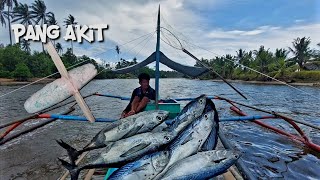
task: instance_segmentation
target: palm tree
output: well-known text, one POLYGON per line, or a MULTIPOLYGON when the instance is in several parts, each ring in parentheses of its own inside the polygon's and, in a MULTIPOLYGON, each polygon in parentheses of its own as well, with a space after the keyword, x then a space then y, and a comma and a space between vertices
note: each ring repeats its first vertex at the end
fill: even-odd
POLYGON ((19 3, 19 5, 15 7, 14 8, 12 13, 13 17, 12 23, 13 22, 18 22, 26 26, 31 25, 32 23, 32 18, 29 10, 29 6, 26 4, 19 3))
MULTIPOLYGON (((7 8, 7 13, 6 11, 7 15, 7 19, 9 26, 9 31, 10 45, 12 45, 11 29, 11 24, 10 17, 11 19, 10 13, 11 15, 10 10, 11 9, 13 8, 13 5, 17 6, 18 2, 17 4, 17 0, 0 0, 1 5, 0 10, 2 7, 3 9, 6 4, 7 8)), ((2 23, 3 23, 2 19, 1 22, 2 23)))
POLYGON ((260 46, 259 50, 254 50, 254 54, 256 55, 255 61, 260 68, 260 72, 265 73, 266 73, 267 69, 267 66, 271 59, 272 59, 272 55, 269 51, 269 49, 265 50, 264 46, 260 46))
MULTIPOLYGON (((47 23, 49 25, 57 25, 58 24, 55 18, 55 14, 54 16, 53 12, 51 16, 49 16, 47 23)), ((53 44, 55 47, 55 40, 53 40, 53 44)))
POLYGON ((285 49, 282 48, 278 49, 277 47, 275 54, 275 56, 277 59, 280 58, 286 59, 287 56, 289 52, 285 49))
POLYGON ((134 63, 132 64, 137 64, 137 59, 138 58, 134 57, 132 62, 134 63))
MULTIPOLYGON (((69 25, 71 25, 73 27, 75 27, 73 26, 79 23, 77 21, 76 23, 74 16, 73 17, 70 13, 67 19, 66 18, 64 22, 66 27, 69 25)), ((71 51, 73 55, 73 42, 71 39, 71 51)))
MULTIPOLYGON (((39 24, 40 20, 42 25, 47 23, 47 18, 50 18, 48 17, 53 16, 53 13, 51 12, 46 12, 47 8, 44 2, 45 1, 40 0, 36 0, 30 7, 31 9, 30 13, 35 23, 35 24, 39 24)), ((44 51, 44 47, 42 42, 43 53, 44 51)))
POLYGON ((117 44, 115 49, 117 53, 118 58, 119 60, 120 49, 118 45, 117 44))
POLYGON ((240 48, 237 52, 237 57, 240 61, 244 56, 245 52, 244 50, 240 48))
POLYGON ((290 60, 298 63, 300 71, 302 68, 303 70, 303 64, 307 62, 311 56, 312 52, 312 51, 309 46, 311 42, 310 38, 303 37, 303 38, 299 39, 301 38, 294 39, 293 43, 292 41, 293 47, 294 48, 290 48, 289 46, 289 49, 295 56, 290 60))
POLYGON ((56 49, 59 54, 60 52, 60 56, 63 51, 62 45, 58 42, 55 46, 56 49))
POLYGON ((21 44, 20 42, 21 49, 25 51, 29 54, 31 51, 30 44, 28 40, 22 39, 21 44))
POLYGON ((4 9, 4 6, 1 2, 0 5, 0 21, 1 25, 6 27, 6 23, 5 20, 7 17, 7 13, 4 9))

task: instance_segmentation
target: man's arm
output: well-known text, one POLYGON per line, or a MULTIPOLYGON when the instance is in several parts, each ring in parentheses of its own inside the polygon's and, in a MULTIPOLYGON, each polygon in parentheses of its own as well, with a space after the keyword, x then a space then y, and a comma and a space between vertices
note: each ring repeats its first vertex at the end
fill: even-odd
POLYGON ((148 102, 149 102, 149 98, 146 96, 144 96, 141 101, 138 105, 138 107, 136 109, 136 113, 141 111, 146 107, 148 102))
POLYGON ((128 104, 124 110, 123 111, 121 115, 121 118, 127 117, 127 116, 131 110, 132 108, 132 102, 133 102, 136 95, 136 88, 132 93, 129 104, 128 104))

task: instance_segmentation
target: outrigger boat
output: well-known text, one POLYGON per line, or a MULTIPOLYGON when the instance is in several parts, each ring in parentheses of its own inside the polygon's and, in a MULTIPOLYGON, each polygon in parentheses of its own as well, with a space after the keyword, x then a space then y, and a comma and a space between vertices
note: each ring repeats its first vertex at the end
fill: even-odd
MULTIPOLYGON (((89 64, 79 67, 67 72, 58 54, 51 43, 49 41, 45 46, 53 60, 62 77, 51 83, 36 93, 25 102, 25 107, 28 112, 33 114, 25 118, 0 125, 0 128, 7 128, 4 133, 0 135, 0 146, 20 136, 50 123, 58 119, 63 120, 89 121, 92 122, 113 122, 117 120, 106 118, 95 118, 83 99, 95 96, 101 96, 123 100, 129 100, 131 98, 96 92, 84 97, 81 96, 79 90, 91 80, 92 80, 97 73, 93 66, 89 64), (58 108, 74 102, 60 103, 71 96, 72 94, 86 117, 66 115, 70 113, 74 110, 73 106, 65 112, 61 114, 46 114, 46 113, 58 108), (46 118, 48 119, 27 129, 16 133, 9 133, 13 130, 25 122, 36 118, 46 118), (55 99, 47 99, 49 94, 55 99)), ((303 144, 307 147, 317 152, 320 152, 320 146, 310 141, 297 124, 302 124, 318 130, 320 130, 320 127, 300 120, 295 120, 291 118, 273 111, 266 110, 251 106, 222 97, 218 96, 208 96, 209 99, 225 101, 231 105, 230 109, 239 115, 234 117, 220 118, 220 122, 241 121, 251 121, 274 132, 285 136, 293 140, 303 144), (281 119, 289 123, 298 133, 298 135, 292 134, 266 124, 262 121, 266 119, 281 119), (249 116, 237 106, 244 107, 269 114, 264 116, 259 115, 249 116)), ((156 51, 143 61, 135 65, 120 69, 113 70, 114 73, 127 73, 136 70, 149 64, 156 61, 155 80, 156 99, 155 103, 149 103, 145 109, 147 111, 156 109, 165 110, 170 112, 170 117, 173 118, 179 114, 181 107, 180 101, 190 101, 196 97, 162 99, 159 98, 159 63, 163 63, 172 69, 192 77, 196 77, 208 71, 212 71, 240 95, 245 98, 245 96, 213 70, 204 65, 201 67, 193 67, 180 64, 171 60, 160 51, 160 7, 159 7, 157 27, 157 38, 156 51)), ((239 158, 235 167, 230 168, 228 172, 223 177, 227 179, 256 179, 244 164, 243 160, 239 158)), ((228 141, 224 135, 224 133, 220 128, 219 132, 220 148, 232 149, 232 145, 228 141)), ((190 56, 201 64, 201 61, 188 51, 181 46, 182 51, 190 56)), ((106 175, 105 180, 115 170, 110 168, 106 175)), ((86 156, 85 152, 76 163, 78 163, 86 156)), ((65 173, 61 179, 65 179, 69 173, 65 173)), ((92 176, 92 171, 88 173, 88 177, 92 176)))

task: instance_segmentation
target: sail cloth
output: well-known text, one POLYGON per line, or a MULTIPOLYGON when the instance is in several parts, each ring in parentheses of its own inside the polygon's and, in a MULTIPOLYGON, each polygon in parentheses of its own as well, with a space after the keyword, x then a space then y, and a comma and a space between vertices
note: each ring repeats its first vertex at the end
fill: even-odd
MULTIPOLYGON (((187 76, 195 77, 199 76, 208 71, 208 69, 203 67, 195 67, 183 65, 173 61, 166 56, 160 51, 160 62, 165 65, 172 69, 184 74, 189 75, 187 76)), ((139 69, 155 61, 156 57, 156 52, 153 52, 148 58, 141 62, 134 65, 119 69, 111 70, 115 73, 120 74, 128 73, 139 69)))

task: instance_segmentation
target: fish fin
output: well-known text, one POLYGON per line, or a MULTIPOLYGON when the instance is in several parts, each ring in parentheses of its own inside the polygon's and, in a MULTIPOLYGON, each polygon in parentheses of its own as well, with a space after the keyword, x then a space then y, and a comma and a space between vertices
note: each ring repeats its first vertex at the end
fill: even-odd
POLYGON ((214 160, 212 161, 215 163, 219 163, 224 160, 228 158, 220 158, 222 159, 214 160))
POLYGON ((174 124, 175 120, 176 119, 167 119, 169 120, 165 120, 165 124, 169 126, 170 125, 174 124))
POLYGON ((216 128, 214 126, 211 131, 201 148, 201 151, 207 151, 214 150, 217 144, 218 140, 218 132, 216 128))
POLYGON ((121 138, 127 138, 137 134, 139 131, 144 125, 139 125, 141 126, 137 126, 131 130, 126 134, 121 138))
POLYGON ((145 144, 140 144, 136 146, 133 147, 121 155, 119 156, 121 157, 125 157, 130 155, 143 149, 150 145, 151 143, 146 144, 144 143, 145 144))
POLYGON ((72 165, 75 165, 75 161, 76 161, 78 157, 81 153, 79 153, 79 151, 74 148, 60 139, 60 141, 58 140, 55 141, 62 147, 67 150, 68 154, 69 157, 72 165))
POLYGON ((192 134, 192 133, 188 135, 190 136, 186 136, 188 137, 180 144, 183 145, 192 140, 193 139, 192 134))
POLYGON ((147 166, 151 163, 147 163, 133 170, 133 172, 141 171, 145 171, 147 166))
POLYGON ((75 165, 73 165, 59 158, 57 159, 61 162, 62 166, 63 166, 69 171, 71 178, 71 180, 77 180, 81 169, 80 169, 75 165))

